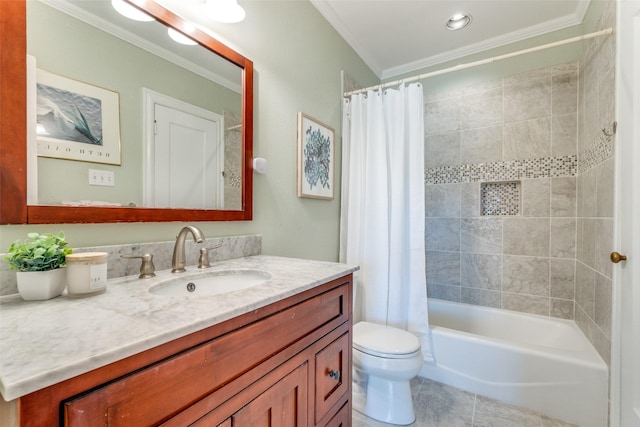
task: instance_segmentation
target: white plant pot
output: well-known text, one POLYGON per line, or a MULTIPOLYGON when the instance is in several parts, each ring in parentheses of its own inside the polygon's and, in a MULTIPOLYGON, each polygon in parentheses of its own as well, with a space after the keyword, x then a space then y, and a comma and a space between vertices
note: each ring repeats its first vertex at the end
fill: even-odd
POLYGON ((24 300, 47 300, 61 295, 65 288, 67 283, 66 268, 59 268, 55 270, 27 272, 16 272, 18 289, 21 296, 24 300))

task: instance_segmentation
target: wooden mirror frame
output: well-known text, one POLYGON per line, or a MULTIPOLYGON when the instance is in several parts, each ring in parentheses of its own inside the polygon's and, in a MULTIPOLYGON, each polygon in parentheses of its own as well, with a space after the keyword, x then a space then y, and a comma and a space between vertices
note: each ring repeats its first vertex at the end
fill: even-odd
POLYGON ((252 219, 252 201, 253 93, 253 62, 200 30, 191 30, 185 21, 168 10, 150 0, 127 0, 153 17, 160 22, 187 34, 208 50, 230 61, 243 69, 242 88, 242 131, 244 164, 242 170, 242 210, 177 209, 114 207, 87 207, 27 205, 27 107, 26 94, 27 90, 26 73, 27 44, 26 39, 26 0, 2 0, 0 4, 0 39, 3 44, 0 55, 0 224, 96 223, 194 221, 231 221, 252 219))

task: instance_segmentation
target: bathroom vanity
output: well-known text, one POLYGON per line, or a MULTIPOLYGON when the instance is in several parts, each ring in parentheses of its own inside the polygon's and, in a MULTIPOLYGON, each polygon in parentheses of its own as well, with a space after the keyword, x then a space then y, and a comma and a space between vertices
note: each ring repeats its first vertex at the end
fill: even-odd
POLYGON ((352 272, 357 269, 342 264, 263 256, 257 256, 224 261, 212 268, 211 272, 256 270, 267 272, 270 278, 263 284, 245 290, 228 292, 215 296, 160 296, 148 292, 156 285, 177 275, 161 271, 155 279, 121 278, 109 282, 106 294, 82 299, 70 299, 64 296, 46 302, 26 303, 17 296, 0 298, 1 331, 0 382, 2 394, 17 413, 19 426, 63 425, 68 426, 198 425, 207 426, 346 426, 351 424, 351 384, 352 272))

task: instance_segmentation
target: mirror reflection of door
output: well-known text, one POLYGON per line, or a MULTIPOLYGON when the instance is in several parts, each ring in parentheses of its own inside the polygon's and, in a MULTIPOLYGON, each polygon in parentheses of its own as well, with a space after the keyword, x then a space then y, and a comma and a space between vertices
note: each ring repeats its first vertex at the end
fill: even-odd
POLYGON ((147 127, 154 130, 147 135, 147 147, 145 151, 145 206, 158 207, 173 207, 203 209, 222 209, 224 205, 223 165, 224 165, 223 117, 219 115, 162 95, 161 103, 156 94, 152 94, 145 104, 149 110, 145 116, 149 122, 147 127))

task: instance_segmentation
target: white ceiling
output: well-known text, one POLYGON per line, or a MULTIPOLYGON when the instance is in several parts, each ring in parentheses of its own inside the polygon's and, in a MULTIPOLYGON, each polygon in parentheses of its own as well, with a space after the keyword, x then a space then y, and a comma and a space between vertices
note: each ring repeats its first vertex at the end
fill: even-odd
POLYGON ((378 76, 383 79, 418 70, 429 66, 560 29, 580 24, 591 0, 310 0, 314 5, 378 76), (451 31, 445 28, 446 21, 453 15, 461 12, 473 15, 473 22, 467 28, 457 31, 451 31))

